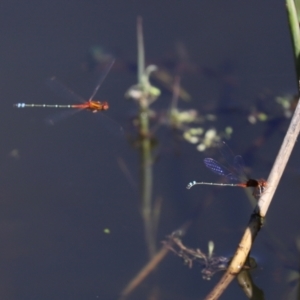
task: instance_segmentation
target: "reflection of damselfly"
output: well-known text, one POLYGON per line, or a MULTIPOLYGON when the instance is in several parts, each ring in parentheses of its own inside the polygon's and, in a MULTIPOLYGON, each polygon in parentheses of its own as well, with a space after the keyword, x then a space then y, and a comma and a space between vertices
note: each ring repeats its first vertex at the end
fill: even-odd
POLYGON ((216 174, 223 176, 227 178, 231 181, 236 183, 220 183, 200 182, 192 181, 187 185, 187 189, 191 188, 195 185, 202 185, 225 186, 240 187, 244 188, 251 187, 253 188, 253 195, 256 199, 260 196, 265 189, 267 185, 267 181, 263 179, 255 180, 257 179, 247 179, 244 170, 244 163, 242 158, 240 155, 234 156, 229 148, 225 142, 222 142, 220 146, 220 151, 229 164, 229 168, 227 168, 211 158, 205 158, 204 163, 206 167, 216 174))
POLYGON ((98 82, 91 96, 87 101, 70 90, 61 83, 54 77, 53 77, 47 81, 48 85, 56 92, 69 99, 72 101, 82 102, 79 104, 71 104, 67 105, 57 104, 32 104, 20 103, 14 104, 15 107, 20 108, 71 108, 81 110, 88 110, 94 113, 101 111, 109 110, 109 106, 108 102, 104 101, 101 102, 93 99, 104 80, 111 68, 114 63, 113 59, 108 66, 105 72, 101 77, 98 82))

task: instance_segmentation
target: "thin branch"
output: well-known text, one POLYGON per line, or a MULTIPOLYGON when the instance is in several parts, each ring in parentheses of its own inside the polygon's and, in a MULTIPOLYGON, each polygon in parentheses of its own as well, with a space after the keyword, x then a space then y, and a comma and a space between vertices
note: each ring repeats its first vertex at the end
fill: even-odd
POLYGON ((169 251, 169 249, 163 246, 156 254, 139 272, 128 284, 123 290, 119 299, 119 300, 123 300, 127 298, 145 279, 160 263, 162 261, 169 251))

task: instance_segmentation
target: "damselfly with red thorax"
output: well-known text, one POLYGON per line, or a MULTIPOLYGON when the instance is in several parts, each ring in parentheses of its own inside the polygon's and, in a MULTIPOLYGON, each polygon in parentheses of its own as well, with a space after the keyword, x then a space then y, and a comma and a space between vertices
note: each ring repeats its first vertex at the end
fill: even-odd
POLYGON ((196 185, 204 185, 223 186, 240 187, 245 188, 249 187, 253 188, 253 195, 257 200, 264 191, 267 186, 267 181, 263 179, 248 179, 245 173, 244 168, 244 163, 242 158, 240 155, 234 156, 229 147, 225 142, 222 142, 219 149, 221 153, 226 160, 229 166, 228 168, 224 166, 215 160, 211 158, 205 158, 204 163, 206 167, 216 174, 225 177, 235 183, 221 183, 199 182, 193 181, 188 184, 186 188, 189 189, 196 185))
POLYGON ((105 111, 109 109, 109 105, 107 101, 103 101, 93 100, 95 96, 114 63, 115 60, 112 60, 109 64, 106 70, 101 77, 98 82, 92 94, 88 100, 86 100, 76 94, 70 90, 61 83, 54 77, 50 78, 47 82, 50 88, 52 88, 55 92, 72 101, 82 102, 78 104, 70 104, 66 105, 60 104, 34 104, 18 103, 14 104, 14 107, 21 108, 63 108, 67 109, 68 108, 80 110, 88 110, 94 113, 101 111, 105 111))

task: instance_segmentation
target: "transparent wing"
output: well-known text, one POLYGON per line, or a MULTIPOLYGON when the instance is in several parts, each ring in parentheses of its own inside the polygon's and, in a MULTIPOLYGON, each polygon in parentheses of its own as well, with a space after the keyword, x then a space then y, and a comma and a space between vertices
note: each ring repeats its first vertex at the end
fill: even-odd
POLYGON ((243 156, 238 155, 234 157, 234 167, 240 179, 243 180, 247 179, 247 177, 244 171, 245 169, 244 165, 244 161, 242 157, 243 156))
POLYGON ((61 121, 62 121, 75 114, 83 110, 84 109, 67 109, 63 110, 51 115, 45 119, 45 123, 48 125, 54 125, 61 121))
POLYGON ((109 72, 113 65, 115 61, 115 59, 112 59, 112 62, 111 60, 103 73, 99 79, 97 84, 92 94, 89 99, 90 102, 93 98, 94 98, 100 87, 104 81, 109 72))
POLYGON ((204 161, 204 163, 208 169, 209 169, 214 173, 221 176, 225 176, 226 177, 232 181, 238 181, 238 178, 224 166, 219 163, 213 159, 211 158, 205 158, 204 161))
POLYGON ((221 154, 224 158, 228 164, 229 166, 234 167, 234 158, 235 158, 234 154, 229 147, 224 141, 223 141, 219 143, 219 150, 221 154))
POLYGON ((52 77, 46 81, 47 84, 53 92, 55 92, 57 95, 62 97, 63 98, 67 99, 72 102, 85 102, 85 100, 81 97, 68 88, 56 79, 56 77, 52 77))
POLYGON ((232 173, 234 173, 236 178, 238 178, 243 181, 243 180, 247 179, 247 177, 244 171, 244 163, 243 158, 239 155, 235 156, 228 145, 223 141, 220 143, 220 147, 219 150, 222 155, 225 159, 230 169, 231 169, 232 173))
POLYGON ((110 134, 116 138, 121 139, 125 139, 125 135, 123 127, 115 120, 106 114, 106 112, 98 112, 96 115, 96 119, 98 120, 101 127, 105 128, 110 134))

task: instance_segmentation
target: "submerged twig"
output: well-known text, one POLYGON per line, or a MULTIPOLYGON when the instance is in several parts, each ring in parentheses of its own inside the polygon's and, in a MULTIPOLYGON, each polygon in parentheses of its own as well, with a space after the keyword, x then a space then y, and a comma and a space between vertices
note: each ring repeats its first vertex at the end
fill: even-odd
MULTIPOLYGON (((174 244, 174 243, 170 238, 167 242, 163 242, 163 246, 152 258, 137 274, 127 285, 123 290, 121 293, 120 298, 119 300, 123 300, 127 298, 141 283, 142 281, 146 279, 146 277, 150 275, 152 271, 156 268, 172 248, 174 244)), ((191 224, 191 221, 187 221, 189 222, 184 223, 180 228, 176 230, 176 234, 180 234, 181 238, 184 235, 191 224)))
POLYGON ((159 264, 163 259, 169 251, 169 249, 165 247, 162 247, 153 257, 139 272, 128 284, 123 290, 121 293, 120 300, 123 300, 127 298, 141 283, 159 264))
POLYGON ((192 268, 194 260, 195 261, 203 266, 202 272, 202 278, 209 281, 216 272, 223 271, 227 269, 229 258, 222 256, 216 256, 213 252, 214 248, 214 244, 211 240, 208 245, 209 250, 207 254, 201 251, 199 248, 195 249, 189 248, 184 245, 181 240, 181 231, 174 231, 171 235, 167 237, 167 241, 164 242, 166 248, 170 250, 178 256, 182 258, 185 264, 192 268))

